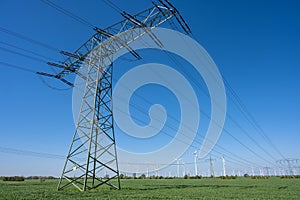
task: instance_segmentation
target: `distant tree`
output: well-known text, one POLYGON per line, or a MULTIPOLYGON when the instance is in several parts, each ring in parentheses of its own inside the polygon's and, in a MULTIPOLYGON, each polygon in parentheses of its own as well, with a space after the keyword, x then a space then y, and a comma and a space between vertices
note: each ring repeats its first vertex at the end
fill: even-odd
POLYGON ((189 179, 190 178, 189 175, 185 174, 184 177, 184 179, 189 179))
POLYGON ((245 178, 250 177, 247 173, 243 175, 245 176, 243 177, 247 177, 245 178))
POLYGON ((145 179, 146 177, 146 175, 145 174, 141 174, 139 178, 141 179, 145 179))
POLYGON ((24 181, 25 180, 23 176, 16 176, 12 177, 3 177, 3 181, 24 181))
POLYGON ((119 177, 120 179, 124 179, 125 178, 124 174, 120 174, 119 177))

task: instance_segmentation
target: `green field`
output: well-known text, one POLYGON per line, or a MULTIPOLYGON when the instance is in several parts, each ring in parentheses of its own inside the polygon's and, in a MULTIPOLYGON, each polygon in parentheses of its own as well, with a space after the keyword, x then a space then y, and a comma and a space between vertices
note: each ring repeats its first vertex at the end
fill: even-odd
POLYGON ((26 180, 23 182, 8 182, 0 181, 0 199, 58 199, 290 199, 300 199, 300 179, 282 179, 275 177, 267 179, 238 178, 231 180, 224 180, 217 178, 191 179, 126 179, 122 180, 122 190, 110 190, 107 188, 102 188, 96 191, 80 192, 73 190, 56 192, 57 180, 46 180, 45 182, 41 182, 38 180, 26 180))

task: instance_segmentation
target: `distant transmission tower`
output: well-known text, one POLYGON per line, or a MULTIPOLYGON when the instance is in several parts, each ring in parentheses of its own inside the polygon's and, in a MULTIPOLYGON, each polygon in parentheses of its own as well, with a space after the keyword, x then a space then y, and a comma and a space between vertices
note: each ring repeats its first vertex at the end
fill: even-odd
POLYGON ((265 172, 266 176, 270 177, 268 176, 270 176, 270 172, 271 168, 269 167, 265 167, 262 169, 264 169, 266 173, 265 172))
POLYGON ((77 50, 73 53, 62 51, 61 53, 69 57, 62 64, 52 63, 47 64, 63 69, 55 75, 42 72, 38 72, 38 74, 58 79, 71 86, 74 85, 65 78, 71 74, 76 74, 86 81, 79 115, 71 145, 66 159, 58 186, 58 190, 62 190, 71 186, 73 186, 82 191, 93 189, 103 185, 107 185, 120 190, 120 182, 114 128, 114 120, 112 104, 112 87, 113 55, 121 49, 125 48, 137 59, 142 58, 128 45, 147 33, 157 44, 157 38, 151 31, 155 28, 175 17, 180 26, 187 34, 191 32, 188 26, 176 8, 167 0, 159 0, 159 4, 153 3, 154 6, 133 16, 125 12, 120 13, 126 19, 103 30, 99 28, 95 27, 96 34, 95 34, 77 50), (78 71, 83 68, 87 68, 87 74, 83 75, 78 71), (111 179, 118 179, 113 183, 111 179))
POLYGON ((177 161, 177 165, 176 163, 177 167, 177 178, 180 177, 180 162, 181 158, 174 159, 177 161))
POLYGON ((283 165, 285 167, 287 167, 287 172, 289 172, 284 174, 291 176, 295 175, 294 170, 296 164, 300 162, 300 159, 285 158, 287 159, 278 160, 277 163, 283 165))
POLYGON ((209 162, 210 169, 209 167, 210 170, 210 173, 211 177, 215 177, 214 169, 213 164, 215 160, 216 159, 212 159, 210 155, 210 158, 205 160, 209 162))
POLYGON ((251 170, 252 176, 254 176, 254 169, 252 165, 251 170))

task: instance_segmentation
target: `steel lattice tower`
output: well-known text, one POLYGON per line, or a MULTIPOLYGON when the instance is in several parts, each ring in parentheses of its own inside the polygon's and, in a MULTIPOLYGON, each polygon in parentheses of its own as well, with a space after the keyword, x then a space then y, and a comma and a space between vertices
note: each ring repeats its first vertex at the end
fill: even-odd
POLYGON ((60 72, 54 75, 41 72, 38 74, 56 78, 73 87, 73 84, 65 78, 71 74, 76 74, 85 80, 86 83, 81 104, 80 111, 74 135, 72 141, 65 163, 58 186, 58 190, 62 190, 73 185, 79 190, 84 191, 96 188, 102 185, 106 185, 120 190, 120 185, 114 126, 112 102, 112 81, 113 55, 121 49, 125 48, 137 59, 142 58, 128 45, 147 33, 158 44, 157 37, 150 31, 174 17, 185 32, 190 34, 190 29, 176 8, 168 1, 159 0, 159 4, 152 3, 155 5, 144 11, 133 16, 125 12, 122 13, 124 20, 103 30, 95 27, 96 33, 84 44, 79 49, 73 53, 62 51, 61 53, 69 57, 62 64, 50 63, 47 64, 63 69, 60 72), (82 74, 79 70, 87 67, 87 74, 82 74), (116 179, 116 181, 111 180, 116 179))
POLYGON ((278 160, 277 163, 280 164, 285 167, 286 173, 287 171, 286 175, 291 176, 296 175, 293 170, 295 168, 295 164, 299 163, 300 161, 300 159, 289 158, 285 158, 285 159, 278 160))
POLYGON ((213 164, 215 161, 215 159, 212 159, 210 155, 209 159, 204 160, 209 162, 210 169, 209 167, 210 171, 210 173, 211 177, 215 177, 214 169, 213 164))

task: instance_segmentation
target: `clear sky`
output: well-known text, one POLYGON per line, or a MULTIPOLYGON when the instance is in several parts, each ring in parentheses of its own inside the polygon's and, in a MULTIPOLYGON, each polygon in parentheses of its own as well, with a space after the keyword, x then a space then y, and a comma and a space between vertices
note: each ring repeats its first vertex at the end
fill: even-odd
MULTIPOLYGON (((300 100, 300 36, 300 2, 296 0, 263 0, 241 1, 235 0, 221 1, 217 0, 207 1, 192 0, 188 1, 173 0, 174 4, 181 13, 191 28, 195 39, 204 47, 213 59, 220 71, 240 98, 248 110, 271 140, 273 145, 287 158, 300 158, 299 138, 300 100)), ((59 176, 65 160, 51 154, 66 156, 74 130, 72 111, 72 89, 59 91, 50 88, 35 74, 9 67, 2 62, 27 68, 34 71, 51 71, 45 63, 30 59, 8 52, 12 50, 48 61, 52 59, 61 61, 65 58, 58 53, 0 31, 0 94, 0 175, 50 175, 59 176), (45 57, 24 52, 6 44, 32 51, 45 57), (35 153, 48 153, 49 157, 44 154, 39 156, 35 153), (12 151, 17 149, 22 151, 12 151)), ((0 27, 26 36, 49 45, 59 50, 74 51, 94 33, 92 29, 61 13, 38 0, 0 0, 0 27)), ((239 163, 241 157, 252 162, 253 167, 277 167, 274 162, 282 158, 276 150, 248 123, 232 101, 232 95, 227 87, 228 107, 228 114, 224 128, 244 144, 242 146, 224 131, 217 145, 239 156, 234 156, 216 147, 211 156, 216 158, 216 170, 221 171, 221 155, 230 156, 236 160, 228 160, 228 168, 241 170, 246 167, 239 163), (252 137, 251 141, 231 119, 237 122, 252 137), (263 146, 264 151, 256 145, 263 146), (263 160, 256 156, 261 155, 263 160)), ((90 0, 60 1, 52 1, 96 26, 103 28, 122 20, 122 16, 102 1, 90 0)), ((170 105, 167 100, 175 97, 165 89, 147 88, 139 92, 152 102, 165 104, 167 109, 173 111, 177 105, 176 100, 170 105), (150 93, 156 90, 160 91, 163 98, 159 100, 150 93)), ((133 14, 152 6, 151 1, 129 1, 113 0, 121 9, 133 14)), ((125 71, 141 63, 126 62, 125 59, 115 63, 129 67, 115 72, 118 79, 125 71)), ((133 146, 142 146, 133 140, 127 143, 120 142, 120 146, 131 151, 133 146)), ((193 162, 192 148, 181 158, 185 163, 193 162)), ((52 86, 62 88, 68 87, 55 80, 43 79, 52 86)), ((209 102, 203 94, 197 96, 205 103, 204 110, 210 112, 209 102)), ((208 164, 205 160, 199 160, 200 169, 207 172, 208 164)), ((147 55, 155 56, 157 52, 140 53, 148 61, 147 55)), ((140 117, 142 121, 147 122, 148 118, 135 112, 136 117, 140 117)), ((189 165, 186 169, 193 173, 193 166, 189 165)), ((200 143, 192 144, 200 148, 200 143)), ((207 123, 207 119, 203 118, 203 123, 207 123)), ((178 113, 172 113, 177 117, 178 113)))

